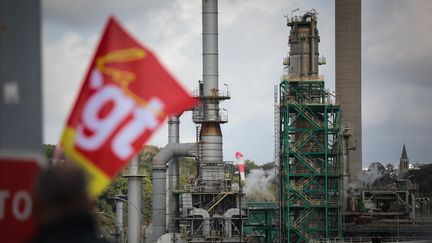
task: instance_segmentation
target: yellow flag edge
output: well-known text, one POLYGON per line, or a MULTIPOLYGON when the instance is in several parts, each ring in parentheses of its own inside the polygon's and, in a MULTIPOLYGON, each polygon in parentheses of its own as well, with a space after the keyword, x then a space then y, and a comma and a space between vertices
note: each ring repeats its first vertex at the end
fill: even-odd
POLYGON ((110 177, 101 170, 94 165, 94 164, 78 151, 74 148, 74 144, 76 135, 76 130, 70 127, 66 127, 62 135, 62 142, 64 149, 68 156, 69 156, 80 166, 86 171, 89 176, 88 192, 92 198, 96 198, 110 183, 111 181, 110 177))

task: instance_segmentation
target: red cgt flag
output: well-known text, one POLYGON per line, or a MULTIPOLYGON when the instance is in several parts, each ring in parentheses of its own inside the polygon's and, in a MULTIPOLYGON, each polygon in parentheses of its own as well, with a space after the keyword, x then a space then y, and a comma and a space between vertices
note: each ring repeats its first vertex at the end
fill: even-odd
POLYGON ((97 196, 109 184, 112 179, 142 147, 147 140, 162 123, 168 115, 179 113, 197 104, 197 100, 191 97, 177 82, 158 61, 151 51, 141 45, 126 32, 112 16, 108 23, 86 76, 79 95, 68 120, 62 136, 61 143, 66 153, 87 171, 90 176, 89 192, 93 196, 97 196))

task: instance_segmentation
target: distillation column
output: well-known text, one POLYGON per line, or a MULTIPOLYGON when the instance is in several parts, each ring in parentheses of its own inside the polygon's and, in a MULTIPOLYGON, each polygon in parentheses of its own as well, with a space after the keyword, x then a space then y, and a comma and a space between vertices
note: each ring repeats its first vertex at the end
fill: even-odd
POLYGON ((284 59, 285 70, 280 85, 280 117, 280 162, 279 166, 280 182, 280 217, 281 242, 310 242, 316 240, 334 239, 342 237, 342 174, 343 170, 340 158, 341 139, 340 134, 340 107, 331 103, 332 95, 325 88, 323 77, 319 75, 318 65, 325 64, 325 59, 319 57, 318 44, 320 40, 317 27, 317 13, 313 10, 298 16, 294 16, 289 19, 287 25, 291 27, 289 39, 290 51, 288 57, 284 59))

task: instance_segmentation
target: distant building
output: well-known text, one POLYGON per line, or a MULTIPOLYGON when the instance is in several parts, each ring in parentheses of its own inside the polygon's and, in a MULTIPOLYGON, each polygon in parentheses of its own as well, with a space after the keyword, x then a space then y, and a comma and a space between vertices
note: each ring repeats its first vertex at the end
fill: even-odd
POLYGON ((399 167, 399 175, 402 176, 407 172, 408 172, 409 168, 409 159, 408 159, 405 145, 404 143, 402 153, 400 160, 399 167))
POLYGON ((421 167, 427 164, 428 163, 416 162, 418 163, 409 164, 409 170, 419 170, 420 168, 421 167))

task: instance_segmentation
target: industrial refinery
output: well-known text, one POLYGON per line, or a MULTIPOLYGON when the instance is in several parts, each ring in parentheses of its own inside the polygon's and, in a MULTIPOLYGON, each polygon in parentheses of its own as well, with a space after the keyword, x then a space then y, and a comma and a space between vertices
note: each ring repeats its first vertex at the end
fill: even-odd
MULTIPOLYGON (((179 143, 179 116, 173 116, 168 120, 169 144, 156 155, 153 161, 153 223, 148 242, 369 242, 397 242, 429 239, 432 222, 429 217, 429 198, 418 198, 418 187, 404 176, 404 170, 397 176, 369 183, 362 180, 361 173, 361 1, 355 1, 349 4, 336 0, 336 93, 325 89, 325 80, 318 67, 326 64, 326 58, 319 54, 319 38, 317 10, 300 11, 286 19, 289 30, 288 55, 282 62, 283 74, 278 85, 274 87, 275 143, 276 181, 277 189, 274 202, 257 202, 248 200, 233 170, 236 166, 223 160, 223 130, 221 125, 228 123, 226 110, 221 107, 222 101, 231 99, 229 91, 219 88, 218 59, 218 0, 203 0, 202 5, 202 26, 203 76, 193 93, 202 103, 192 111, 193 122, 197 125, 197 140, 190 143, 179 143), (193 183, 179 189, 179 170, 178 157, 192 157, 197 161, 198 174, 193 183)), ((405 146, 401 158, 401 169, 408 167, 405 146)))
MULTIPOLYGON (((116 171, 108 166, 106 171, 100 171, 98 165, 86 157, 83 147, 76 149, 74 144, 52 147, 51 164, 62 163, 68 160, 60 149, 70 149, 78 154, 86 163, 79 161, 87 170, 99 173, 91 179, 99 179, 98 183, 82 186, 99 190, 96 209, 93 213, 98 222, 97 237, 116 243, 167 243, 171 242, 190 243, 301 243, 432 242, 431 189, 424 193, 425 188, 418 176, 423 168, 432 172, 431 164, 410 164, 410 144, 401 143, 399 168, 374 162, 367 169, 361 167, 365 163, 362 142, 362 0, 334 0, 335 34, 334 77, 325 78, 321 70, 334 56, 326 57, 320 49, 321 37, 319 7, 304 10, 293 6, 280 22, 287 37, 276 41, 288 44, 279 53, 287 53, 280 61, 280 73, 275 73, 273 82, 262 82, 260 88, 273 94, 273 103, 266 108, 273 113, 274 158, 264 166, 247 164, 241 150, 235 153, 236 161, 225 157, 224 129, 230 126, 226 104, 242 101, 246 110, 255 111, 245 100, 235 99, 236 93, 229 89, 230 76, 221 81, 219 70, 219 37, 227 34, 219 30, 219 0, 202 0, 202 11, 201 20, 202 48, 202 74, 197 67, 189 69, 203 76, 195 83, 195 88, 183 93, 192 108, 180 113, 165 113, 163 101, 151 102, 135 94, 130 85, 140 75, 147 76, 145 72, 133 72, 133 68, 139 69, 138 61, 145 63, 148 57, 161 77, 174 80, 153 55, 132 38, 125 41, 113 34, 126 32, 116 25, 112 36, 116 36, 119 46, 128 41, 129 46, 111 50, 97 60, 89 79, 89 101, 102 85, 110 86, 115 97, 103 96, 106 102, 95 103, 83 112, 92 119, 74 118, 75 123, 68 125, 64 136, 73 141, 77 133, 82 132, 81 138, 99 135, 99 140, 88 143, 91 158, 97 158, 96 147, 111 149, 118 146, 125 164, 116 171), (155 149, 151 155, 141 153, 143 140, 138 140, 138 136, 149 136, 167 118, 167 145, 155 149), (151 132, 142 128, 142 135, 132 135, 142 124, 139 115, 153 118, 151 132), (191 125, 196 130, 186 135, 180 128, 180 120, 186 116, 191 116, 191 125), (109 123, 104 123, 114 110, 120 114, 122 109, 116 102, 123 102, 129 110, 109 123), (103 195, 102 185, 112 183, 116 189, 103 195), (104 79, 108 75, 121 81, 113 85, 104 79), (185 161, 193 168, 193 173, 182 171, 185 161), (335 90, 328 89, 330 82, 335 84, 335 90), (100 127, 110 129, 108 136, 100 127), (122 179, 124 187, 114 183, 122 179), (135 112, 135 106, 146 108, 135 112), (132 96, 141 102, 138 106, 132 96), (136 147, 137 152, 132 155, 132 150, 136 147), (94 120, 99 125, 89 124, 94 120)), ((4 93, 11 105, 19 105, 18 85, 11 81, 4 93)), ((1 141, 16 141, 21 146, 20 135, 4 132, 1 141)), ((7 55, 12 61, 0 57, 0 64, 21 62, 11 50, 7 55)), ((175 95, 166 94, 171 86, 160 85, 167 89, 162 92, 174 104, 180 99, 175 95)), ((3 193, 0 202, 1 207, 10 194, 3 193)), ((116 154, 100 156, 109 162, 116 154)), ((7 31, 0 19, 0 35, 7 31)), ((8 120, 8 124, 17 120, 29 120, 19 117, 8 120)), ((39 140, 32 143, 33 149, 38 149, 39 140)), ((118 21, 110 17, 108 26, 118 21)), ((9 50, 7 45, 1 44, 1 50, 9 50)), ((30 69, 40 75, 39 67, 30 69)), ((16 202, 13 210, 20 213, 16 202)), ((33 87, 31 82, 22 86, 33 87)), ((37 39, 41 33, 35 30, 37 39)), ((147 30, 151 34, 159 30, 147 30)), ((12 37, 7 43, 16 41, 12 37)))

